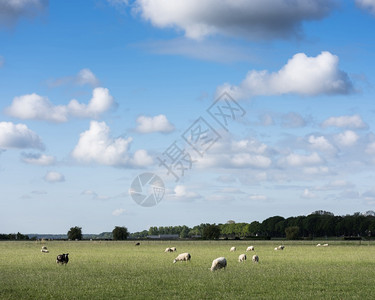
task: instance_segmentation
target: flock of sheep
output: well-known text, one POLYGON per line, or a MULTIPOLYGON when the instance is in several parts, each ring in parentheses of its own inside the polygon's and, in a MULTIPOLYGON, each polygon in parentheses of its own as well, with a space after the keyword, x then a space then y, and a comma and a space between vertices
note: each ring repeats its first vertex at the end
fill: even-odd
MULTIPOLYGON (((214 259, 211 266, 210 270, 213 271, 221 269, 227 267, 227 261, 225 257, 219 257, 214 259)), ((175 263, 179 261, 191 261, 191 255, 187 252, 178 255, 172 262, 175 263)), ((57 256, 56 262, 62 264, 67 264, 69 260, 68 254, 62 254, 57 256)), ((246 254, 240 254, 238 258, 238 262, 246 262, 247 258, 246 254)), ((167 247, 164 252, 177 252, 176 247, 167 247)), ((259 262, 259 258, 256 254, 252 256, 252 260, 255 264, 259 262)), ((46 246, 42 246, 41 253, 50 253, 46 246)), ((275 251, 284 250, 285 246, 281 245, 274 248, 275 251)), ((255 251, 254 246, 250 246, 246 248, 246 252, 251 251, 255 251)), ((325 244, 321 245, 320 243, 315 246, 319 247, 321 246, 326 248, 329 244, 325 244)), ((236 252, 236 247, 231 247, 229 252, 236 252)), ((137 243, 136 246, 140 246, 140 243, 137 243)))
MULTIPOLYGON (((224 268, 226 268, 227 264, 227 261, 225 257, 220 257, 213 260, 210 270, 213 271, 218 270, 224 268)), ((188 253, 183 253, 179 255, 174 259, 173 263, 175 263, 178 261, 190 261, 191 257, 192 256, 188 253)), ((238 258, 239 263, 240 262, 244 262, 247 258, 246 254, 240 254, 238 258)), ((255 254, 255 255, 252 256, 252 260, 255 264, 259 262, 259 256, 255 254)), ((166 248, 164 252, 174 252, 178 250, 174 247, 170 248, 166 248)), ((247 247, 246 252, 251 251, 255 251, 255 250, 254 246, 251 246, 247 247)), ((283 245, 281 245, 277 247, 276 246, 275 250, 282 250, 286 247, 283 245)), ((236 247, 231 247, 229 252, 234 252, 236 251, 236 247)))

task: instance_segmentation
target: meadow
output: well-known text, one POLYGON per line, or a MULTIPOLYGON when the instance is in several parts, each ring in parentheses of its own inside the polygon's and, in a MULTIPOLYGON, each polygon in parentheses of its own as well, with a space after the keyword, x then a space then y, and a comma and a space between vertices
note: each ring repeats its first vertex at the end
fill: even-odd
POLYGON ((141 246, 135 246, 135 241, 85 241, 7 242, 0 242, 0 299, 170 299, 344 299, 374 299, 375 273, 375 244, 367 242, 329 242, 329 247, 316 247, 317 243, 325 241, 282 242, 286 248, 282 251, 275 251, 274 247, 280 245, 280 241, 141 241, 141 246), (209 270, 213 259, 224 255, 229 263, 226 269, 213 272, 209 270), (191 261, 172 263, 173 259, 181 252, 189 252, 192 257, 191 261), (56 255, 69 252, 70 262, 66 265, 56 265, 56 255), (255 245, 255 251, 247 253, 248 258, 245 263, 238 263, 238 257, 250 245, 255 245), (164 248, 173 246, 177 247, 177 253, 164 253, 164 248), (255 252, 261 260, 257 265, 250 260, 255 252), (43 245, 47 246, 50 252, 43 255, 40 250, 43 245), (237 248, 237 252, 229 252, 231 245, 237 248))

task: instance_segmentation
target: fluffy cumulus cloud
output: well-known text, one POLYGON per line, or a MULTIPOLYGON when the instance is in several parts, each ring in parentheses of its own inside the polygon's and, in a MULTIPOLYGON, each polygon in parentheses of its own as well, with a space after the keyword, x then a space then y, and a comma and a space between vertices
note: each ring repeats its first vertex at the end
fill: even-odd
POLYGON ((153 162, 145 150, 138 150, 132 158, 129 153, 129 148, 132 141, 131 137, 126 139, 121 137, 117 138, 112 138, 110 134, 110 128, 103 122, 91 121, 89 129, 81 134, 78 142, 72 153, 72 156, 79 161, 85 163, 98 163, 103 165, 116 166, 122 166, 129 165, 138 166, 142 167, 153 162))
POLYGON ((334 94, 346 94, 352 92, 352 84, 347 74, 338 68, 339 58, 329 52, 325 51, 315 57, 309 57, 303 53, 296 54, 288 61, 286 65, 276 72, 270 73, 266 70, 262 71, 258 71, 254 70, 249 72, 244 80, 237 86, 226 84, 219 87, 217 91, 220 95, 223 91, 227 91, 237 99, 248 98, 255 95, 270 95, 293 94, 307 95, 334 94))
POLYGON ((43 166, 47 166, 52 165, 56 162, 56 160, 54 156, 49 156, 44 154, 36 153, 38 154, 32 153, 23 153, 22 156, 22 161, 26 163, 31 164, 43 166))
POLYGON ((254 139, 245 139, 243 140, 235 141, 225 140, 216 143, 204 157, 204 158, 199 161, 198 166, 204 168, 218 167, 239 169, 252 167, 255 168, 270 168, 272 161, 268 154, 268 146, 254 139))
POLYGON ((26 125, 22 124, 16 124, 9 122, 0 122, 0 148, 6 149, 13 148, 24 149, 31 148, 40 150, 44 150, 44 146, 40 137, 36 133, 29 129, 26 125))
POLYGON ((326 120, 322 123, 322 127, 328 127, 332 126, 333 127, 337 127, 353 129, 358 129, 365 128, 367 127, 366 123, 362 120, 361 116, 357 115, 353 115, 351 116, 347 116, 331 117, 326 120))
POLYGON ((148 133, 157 132, 166 133, 170 132, 174 130, 174 126, 170 123, 165 115, 161 114, 153 117, 141 116, 139 116, 136 121, 138 125, 137 126, 136 130, 141 133, 148 133))
POLYGON ((375 15, 375 0, 355 0, 356 5, 362 9, 366 10, 375 15))
POLYGON ((88 117, 95 118, 107 111, 115 105, 114 99, 110 94, 108 89, 99 87, 93 90, 92 97, 88 104, 79 103, 78 101, 74 99, 70 101, 68 105, 59 105, 57 106, 53 105, 47 97, 43 97, 34 93, 21 96, 14 98, 11 105, 4 110, 9 115, 21 119, 42 120, 56 122, 66 122, 70 116, 81 117, 88 117))
POLYGON ((318 20, 323 18, 329 14, 335 7, 335 0, 321 0, 311 1, 289 0, 242 0, 238 1, 224 0, 218 5, 217 0, 182 0, 176 1, 154 0, 137 0, 135 3, 135 11, 139 13, 143 19, 149 21, 155 26, 161 28, 176 28, 184 31, 186 36, 193 39, 201 39, 210 35, 220 34, 230 36, 241 36, 250 39, 259 39, 288 38, 292 36, 300 36, 302 22, 308 20, 318 20))
POLYGON ((334 154, 338 151, 337 150, 330 142, 326 137, 322 136, 320 136, 310 135, 308 138, 308 142, 313 149, 323 152, 334 154))
POLYGON ((319 154, 315 152, 308 155, 304 155, 293 153, 290 154, 284 157, 279 160, 279 164, 282 166, 289 167, 301 167, 320 164, 324 161, 323 160, 319 155, 319 154))
POLYGON ((25 17, 29 18, 33 18, 42 13, 48 6, 48 0, 2 0, 0 3, 0 27, 7 26, 7 27, 12 26, 21 18, 25 17))
POLYGON ((75 99, 71 100, 67 107, 69 114, 78 117, 87 117, 96 118, 101 114, 107 111, 113 107, 115 103, 113 98, 110 94, 107 88, 98 87, 93 90, 92 98, 87 105, 80 103, 75 99))
POLYGON ((334 137, 338 145, 343 147, 347 147, 354 146, 357 142, 359 138, 358 134, 353 131, 349 130, 346 131, 339 134, 334 137))
POLYGON ((58 172, 54 171, 49 171, 44 177, 44 179, 45 181, 50 183, 63 182, 65 181, 65 179, 64 175, 58 172))

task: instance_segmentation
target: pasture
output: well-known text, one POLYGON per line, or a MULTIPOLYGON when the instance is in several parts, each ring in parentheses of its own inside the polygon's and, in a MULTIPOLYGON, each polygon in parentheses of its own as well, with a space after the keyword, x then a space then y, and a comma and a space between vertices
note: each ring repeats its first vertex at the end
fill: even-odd
POLYGON ((48 241, 44 243, 31 242, 0 242, 0 299, 197 299, 373 299, 375 282, 375 244, 366 242, 329 242, 329 247, 315 247, 321 241, 295 242, 282 242, 286 247, 282 252, 273 249, 281 243, 275 241, 141 241, 141 246, 135 246, 133 241, 118 242, 104 241, 48 241), (212 260, 224 255, 229 263, 226 269, 213 272, 209 270, 212 260), (191 261, 172 263, 177 254, 188 251, 192 257, 191 261), (69 252, 69 263, 65 265, 56 265, 56 255, 69 252), (238 263, 238 257, 250 245, 255 245, 255 251, 247 252, 247 262, 238 263), (164 253, 165 247, 177 246, 177 253, 164 253), (260 262, 256 264, 251 261, 252 254, 258 254, 260 262), (48 247, 49 253, 40 253, 43 245, 48 247), (231 246, 238 248, 236 252, 228 252, 231 246))

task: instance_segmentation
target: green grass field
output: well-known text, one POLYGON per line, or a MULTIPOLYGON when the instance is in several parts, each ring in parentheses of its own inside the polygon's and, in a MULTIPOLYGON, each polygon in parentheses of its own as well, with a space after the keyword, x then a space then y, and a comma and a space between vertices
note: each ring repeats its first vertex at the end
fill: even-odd
POLYGON ((220 241, 216 242, 200 241, 180 241, 172 242, 150 241, 141 242, 141 246, 135 247, 133 242, 102 242, 96 241, 70 242, 48 241, 42 244, 38 242, 0 242, 0 299, 169 299, 331 299, 374 299, 375 273, 375 244, 352 242, 331 242, 329 247, 315 247, 319 241, 309 242, 285 242, 285 251, 273 251, 280 242, 270 241, 220 241), (244 253, 248 245, 255 245, 255 252, 260 258, 259 264, 255 264, 250 260, 254 252, 248 252, 248 259, 244 264, 237 261, 239 254, 244 253), (214 272, 209 271, 212 260, 220 256, 226 256, 228 263, 227 269, 214 272), (181 252, 189 252, 192 257, 191 262, 172 263, 173 259, 181 252), (70 262, 65 266, 56 264, 56 255, 69 252, 70 262), (164 253, 164 248, 176 245, 178 253, 164 253), (44 244, 51 253, 43 254, 39 251, 44 244), (237 246, 237 252, 228 252, 231 246, 237 246))

